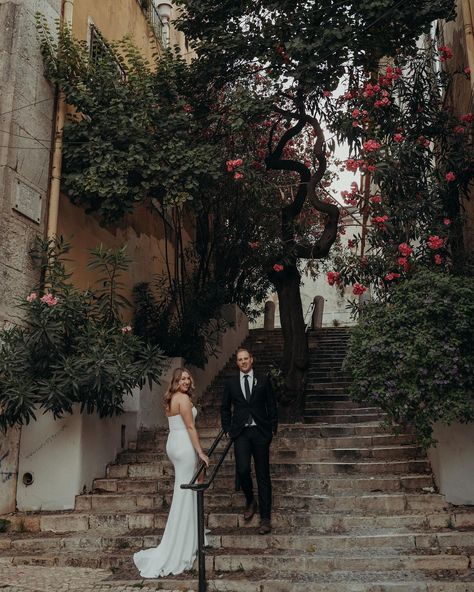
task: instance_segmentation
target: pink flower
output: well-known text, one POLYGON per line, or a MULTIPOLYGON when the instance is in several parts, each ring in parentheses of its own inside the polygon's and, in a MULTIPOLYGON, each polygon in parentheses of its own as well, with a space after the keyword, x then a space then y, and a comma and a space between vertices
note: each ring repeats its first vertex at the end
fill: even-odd
POLYGON ((444 244, 444 239, 443 239, 436 235, 431 235, 428 239, 427 243, 429 248, 433 250, 436 250, 442 248, 444 244))
POLYGON ((474 117, 472 113, 466 113, 460 117, 461 122, 472 123, 474 117))
POLYGON ((404 138, 402 134, 398 133, 393 136, 394 141, 398 143, 402 142, 404 138))
POLYGON ((445 176, 446 181, 449 182, 453 182, 456 178, 456 176, 454 172, 450 171, 445 176))
POLYGON ((352 291, 354 295, 360 295, 364 293, 367 289, 367 288, 359 283, 355 283, 352 291))
POLYGON ((354 159, 347 159, 345 163, 347 170, 354 172, 358 172, 357 171, 360 165, 361 161, 358 161, 354 159))
POLYGON ((377 168, 375 165, 367 165, 367 169, 368 171, 373 173, 376 172, 377 168))
POLYGON ((129 325, 125 326, 121 328, 122 333, 127 333, 132 332, 132 327, 129 325))
POLYGON ((448 218, 444 218, 443 223, 446 226, 450 226, 452 221, 448 218))
POLYGON ((228 173, 229 172, 231 172, 236 168, 242 165, 243 164, 243 160, 241 159, 237 159, 233 160, 230 160, 226 161, 226 165, 228 173))
POLYGON ((469 67, 464 68, 464 72, 468 77, 471 73, 471 68, 469 67))
POLYGON ((392 273, 389 273, 383 278, 387 281, 392 281, 401 277, 402 276, 398 273, 390 272, 392 273))
POLYGON ((359 121, 355 120, 352 123, 352 127, 356 128, 360 127, 360 125, 359 121))
POLYGON ((440 46, 439 48, 438 46, 438 51, 440 54, 440 61, 444 62, 445 61, 452 58, 453 54, 452 49, 448 46, 440 46))
POLYGON ((455 133, 460 134, 464 134, 466 130, 464 126, 460 125, 453 127, 454 134, 455 133))
POLYGON ((335 283, 338 284, 340 283, 340 272, 331 271, 327 273, 327 280, 329 285, 333 286, 335 283))
POLYGON ((375 204, 380 204, 382 201, 382 199, 380 195, 373 195, 372 197, 371 195, 370 201, 375 204))
POLYGON ((327 98, 327 97, 331 97, 332 96, 332 92, 328 90, 324 90, 323 92, 323 96, 327 98))
POLYGON ((277 264, 273 265, 273 270, 276 272, 281 272, 284 268, 284 266, 280 264, 277 264))
POLYGON ((406 271, 408 271, 410 267, 407 258, 403 257, 399 257, 398 260, 399 265, 406 271))
POLYGON ((435 254, 434 259, 436 265, 441 265, 443 262, 443 257, 440 255, 439 254, 435 254))
POLYGON ((234 179, 239 180, 243 178, 243 174, 239 172, 236 172, 234 175, 234 179))
POLYGON ((413 253, 413 249, 406 243, 401 243, 398 248, 398 250, 401 254, 404 257, 408 257, 413 253))
POLYGON ((37 294, 36 292, 33 292, 26 298, 27 302, 31 303, 37 299, 37 294))
POLYGON ((54 297, 50 292, 42 297, 41 297, 40 301, 45 304, 46 304, 51 307, 55 306, 58 302, 58 299, 54 297))
POLYGON ((255 249, 258 248, 259 244, 259 242, 249 242, 248 245, 251 249, 255 249))
POLYGON ((356 118, 360 116, 361 112, 360 110, 356 108, 356 109, 353 110, 352 115, 353 118, 356 118))
POLYGON ((377 216, 373 218, 372 219, 372 223, 380 230, 386 230, 386 222, 387 222, 389 218, 386 214, 382 216, 377 216))
POLYGON ((377 150, 381 147, 381 144, 376 141, 377 140, 371 139, 366 141, 363 145, 363 147, 366 152, 373 152, 377 150))

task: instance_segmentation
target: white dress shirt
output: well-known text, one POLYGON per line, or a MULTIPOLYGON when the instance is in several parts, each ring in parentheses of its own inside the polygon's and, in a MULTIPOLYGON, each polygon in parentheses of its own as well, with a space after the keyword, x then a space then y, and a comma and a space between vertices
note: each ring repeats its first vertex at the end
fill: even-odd
MULTIPOLYGON (((250 394, 252 394, 253 387, 254 377, 253 369, 246 374, 241 371, 240 374, 240 384, 242 392, 245 398, 246 398, 245 387, 245 376, 248 375, 248 383, 250 391, 250 394)), ((254 419, 250 416, 251 417, 251 421, 250 422, 246 424, 246 427, 256 426, 254 419)))

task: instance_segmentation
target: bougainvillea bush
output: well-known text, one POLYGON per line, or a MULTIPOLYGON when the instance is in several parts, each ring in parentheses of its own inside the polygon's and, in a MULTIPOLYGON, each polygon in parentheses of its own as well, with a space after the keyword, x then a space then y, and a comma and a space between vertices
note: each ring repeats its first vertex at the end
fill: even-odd
POLYGON ((82 291, 73 286, 65 269, 63 259, 69 249, 62 239, 40 243, 36 254, 43 268, 44 284, 24 298, 18 305, 21 312, 21 323, 0 331, 0 431, 15 425, 25 425, 39 413, 52 412, 55 418, 72 412, 77 404, 82 412, 97 412, 101 417, 110 416, 121 412, 125 394, 131 394, 134 388, 142 386, 146 380, 158 382, 164 365, 164 359, 159 348, 148 345, 135 335, 131 326, 123 322, 121 314, 126 302, 122 295, 120 278, 128 263, 124 249, 114 252, 99 248, 94 251, 90 267, 99 271, 98 289, 82 291))
POLYGON ((416 274, 393 289, 390 304, 379 302, 366 305, 360 324, 351 331, 350 350, 345 366, 353 375, 352 394, 357 400, 379 407, 388 414, 388 424, 410 424, 414 426, 421 443, 426 447, 432 443, 432 427, 434 422, 468 422, 474 420, 474 280, 472 276, 456 276, 425 270, 416 274))

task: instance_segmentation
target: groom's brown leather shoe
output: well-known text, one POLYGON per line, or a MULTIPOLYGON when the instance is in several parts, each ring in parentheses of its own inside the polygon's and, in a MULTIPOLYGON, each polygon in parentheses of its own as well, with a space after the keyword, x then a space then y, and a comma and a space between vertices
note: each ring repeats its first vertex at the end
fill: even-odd
POLYGON ((252 500, 251 502, 247 504, 244 514, 244 520, 247 521, 251 520, 257 510, 257 505, 255 500, 252 500))
POLYGON ((269 519, 262 519, 261 522, 259 530, 259 534, 263 535, 268 534, 270 533, 272 529, 271 527, 271 523, 269 519))

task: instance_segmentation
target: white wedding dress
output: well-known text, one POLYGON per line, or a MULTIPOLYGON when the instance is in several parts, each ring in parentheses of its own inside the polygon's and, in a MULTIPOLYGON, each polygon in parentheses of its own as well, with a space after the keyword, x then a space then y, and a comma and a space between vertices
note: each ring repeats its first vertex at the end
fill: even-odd
MULTIPOLYGON (((172 502, 164 533, 160 543, 157 547, 143 550, 135 553, 133 558, 142 578, 155 578, 183 572, 192 568, 197 553, 198 543, 196 493, 191 490, 181 489, 180 485, 191 481, 197 465, 197 456, 181 415, 168 417, 169 425, 169 434, 166 446, 166 452, 174 467, 175 473, 175 481, 172 502)), ((198 412, 194 406, 192 410, 194 419, 198 412)))

